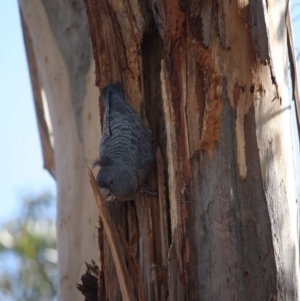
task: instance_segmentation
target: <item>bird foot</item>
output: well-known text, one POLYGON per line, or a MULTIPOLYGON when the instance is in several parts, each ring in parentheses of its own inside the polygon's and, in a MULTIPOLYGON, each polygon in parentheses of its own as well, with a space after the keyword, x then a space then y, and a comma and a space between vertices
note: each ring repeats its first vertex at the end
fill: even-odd
POLYGON ((157 196, 157 189, 155 189, 151 187, 146 184, 144 184, 140 190, 139 192, 142 193, 147 193, 154 196, 157 196))
POLYGON ((92 168, 93 170, 96 166, 100 166, 100 161, 98 158, 94 160, 92 164, 92 168))

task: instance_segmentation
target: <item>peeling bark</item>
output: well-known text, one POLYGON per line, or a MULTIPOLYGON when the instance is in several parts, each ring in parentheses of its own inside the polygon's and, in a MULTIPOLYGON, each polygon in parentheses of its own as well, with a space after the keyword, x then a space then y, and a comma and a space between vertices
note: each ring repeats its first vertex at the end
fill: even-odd
MULTIPOLYGON (((128 99, 149 125, 158 140, 157 166, 149 177, 157 182, 159 194, 157 201, 147 196, 138 196, 134 204, 138 220, 137 230, 130 227, 128 234, 137 232, 138 250, 131 237, 129 248, 134 251, 148 300, 219 300, 220 296, 225 300, 292 300, 298 297, 298 283, 297 260, 294 256, 293 269, 290 260, 282 260, 284 249, 280 251, 283 241, 277 246, 274 239, 278 234, 279 227, 274 222, 273 202, 288 203, 295 209, 295 188, 291 198, 282 192, 275 192, 273 185, 279 186, 288 184, 272 173, 271 160, 285 174, 293 177, 294 171, 291 165, 285 169, 281 164, 290 157, 278 154, 276 159, 268 149, 272 147, 258 133, 272 127, 274 122, 283 124, 285 119, 280 112, 284 112, 280 98, 284 95, 287 102, 287 78, 274 79, 278 71, 272 64, 274 46, 286 56, 285 36, 278 36, 278 41, 274 44, 270 36, 279 32, 270 19, 276 13, 283 17, 285 4, 267 6, 262 1, 236 3, 228 1, 151 1, 153 12, 140 9, 136 13, 128 2, 100 1, 111 15, 96 10, 97 6, 93 0, 85 0, 94 48, 96 64, 97 85, 101 87, 119 78, 123 80, 128 99), (263 124, 259 121, 263 112, 258 108, 265 103, 278 114, 263 124), (286 284, 278 274, 279 257, 285 274, 293 270, 293 281, 289 282, 289 293, 285 290, 286 284), (267 162, 263 152, 264 148, 272 159, 267 162), (168 261, 157 255, 168 253, 168 261), (110 71, 103 73, 102 64, 106 65, 110 71), (100 27, 95 27, 95 20, 99 20, 100 27), (111 24, 109 31, 103 30, 111 24), (117 53, 115 44, 121 50, 117 53), (102 57, 98 55, 101 48, 102 57)), ((288 252, 292 254, 297 250, 297 235, 293 235, 288 252)), ((276 214, 293 219, 283 206, 276 214)), ((282 74, 287 65, 284 61, 280 67, 282 74)), ((119 300, 110 295, 108 300, 119 300)), ((289 145, 292 147, 289 127, 289 145)), ((272 133, 281 136, 280 130, 272 133)))
POLYGON ((50 125, 46 123, 45 110, 42 97, 42 89, 39 78, 36 61, 34 54, 33 46, 29 32, 25 22, 21 13, 22 26, 23 28, 24 41, 27 57, 32 89, 35 109, 37 120, 40 139, 42 150, 44 164, 44 168, 48 170, 48 171, 55 180, 55 174, 54 153, 53 146, 50 140, 50 125))
MULTIPOLYGON (((134 300, 299 300, 299 257, 297 227, 297 196, 291 132, 287 72, 288 66, 286 15, 287 1, 253 1, 238 1, 220 0, 216 1, 114 0, 85 0, 96 69, 96 84, 98 88, 121 79, 128 100, 151 130, 157 147, 156 158, 148 177, 148 183, 158 189, 158 197, 139 194, 134 201, 106 204, 117 233, 114 238, 120 242, 127 264, 122 267, 127 270, 133 288, 134 300)), ((35 23, 35 8, 28 10, 29 0, 20 0, 21 8, 32 39, 40 77, 49 100, 55 140, 55 162, 60 200, 69 193, 67 199, 84 200, 86 204, 93 204, 83 175, 85 162, 92 162, 92 154, 97 150, 99 126, 97 104, 98 96, 86 87, 86 95, 82 103, 83 125, 82 137, 79 130, 80 120, 72 107, 72 78, 63 47, 58 47, 51 31, 44 43, 40 43, 42 29, 50 27, 45 16, 35 23), (57 64, 51 68, 44 61, 45 55, 57 64), (68 144, 69 155, 62 155, 68 144), (47 67, 52 72, 50 77, 46 76, 47 67), (72 111, 66 121, 63 115, 72 111), (66 90, 64 94, 56 95, 57 91, 66 90), (45 47, 47 40, 52 52, 45 47)), ((112 255, 109 237, 100 222, 98 232, 100 272, 98 282, 98 295, 100 300, 117 301, 122 300, 118 267, 112 255)), ((71 209, 59 203, 59 253, 73 247, 73 239, 81 241, 78 235, 65 226, 71 209)), ((63 262, 60 268, 60 300, 75 298, 67 288, 69 283, 68 274, 79 274, 63 262)), ((99 100, 100 120, 103 116, 102 100, 99 100)), ((81 259, 86 254, 83 248, 78 251, 81 259)), ((88 211, 81 212, 86 220, 88 211)), ((91 79, 90 68, 86 78, 91 79)), ((94 210, 88 218, 94 218, 94 210)), ((36 5, 42 1, 32 0, 36 5)))
POLYGON ((49 7, 44 5, 42 0, 20 0, 19 4, 32 44, 32 50, 36 64, 40 90, 44 91, 45 99, 48 104, 51 122, 53 128, 55 173, 57 184, 57 244, 59 265, 58 270, 58 300, 82 300, 76 286, 85 270, 85 263, 97 258, 98 250, 93 247, 97 242, 97 213, 92 202, 87 201, 93 197, 86 174, 86 164, 90 164, 97 156, 100 131, 99 124, 99 116, 97 108, 98 89, 94 87, 94 63, 91 56, 91 47, 89 39, 84 40, 90 44, 78 46, 82 41, 82 32, 88 33, 88 27, 84 6, 81 0, 72 1, 73 6, 67 1, 50 1, 49 7), (58 14, 63 16, 58 23, 56 29, 52 27, 50 17, 55 19, 58 14), (76 18, 80 12, 84 14, 85 20, 81 18, 74 23, 70 22, 70 18, 76 18), (59 9, 53 9, 52 5, 57 5, 59 9), (63 31, 58 34, 54 30, 63 31), (76 98, 72 97, 76 94, 76 98))

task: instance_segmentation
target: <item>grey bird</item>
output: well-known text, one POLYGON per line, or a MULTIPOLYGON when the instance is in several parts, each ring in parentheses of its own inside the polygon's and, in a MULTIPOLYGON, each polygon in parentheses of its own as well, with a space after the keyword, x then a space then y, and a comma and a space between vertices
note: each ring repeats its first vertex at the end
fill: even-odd
POLYGON ((154 159, 154 147, 152 141, 151 133, 145 126, 139 116, 126 100, 122 84, 119 81, 115 83, 107 85, 101 90, 101 94, 105 109, 103 127, 103 132, 99 148, 99 158, 94 162, 94 166, 101 166, 96 178, 102 194, 108 200, 132 200, 136 193, 140 191, 155 194, 155 190, 147 186, 145 182, 150 166, 154 159))

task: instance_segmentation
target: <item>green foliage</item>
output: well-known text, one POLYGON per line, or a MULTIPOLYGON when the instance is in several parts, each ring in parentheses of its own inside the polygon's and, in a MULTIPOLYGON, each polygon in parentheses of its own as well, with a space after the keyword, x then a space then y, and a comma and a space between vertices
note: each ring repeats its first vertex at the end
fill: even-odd
POLYGON ((16 218, 4 224, 0 228, 0 261, 4 263, 0 273, 0 299, 5 296, 7 300, 20 300, 24 301, 45 300, 54 300, 56 293, 57 271, 56 234, 54 217, 53 198, 48 194, 44 194, 40 196, 32 198, 26 198, 23 203, 19 217, 16 218))

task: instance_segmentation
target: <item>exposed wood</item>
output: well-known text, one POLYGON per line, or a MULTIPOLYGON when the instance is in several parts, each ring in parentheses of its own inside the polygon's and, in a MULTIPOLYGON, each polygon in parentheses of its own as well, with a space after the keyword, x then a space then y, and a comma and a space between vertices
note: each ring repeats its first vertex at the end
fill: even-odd
MULTIPOLYGON (((98 228, 99 262, 98 296, 100 300, 113 301, 130 300, 169 301, 178 300, 299 300, 299 252, 297 228, 297 192, 293 156, 287 74, 288 66, 287 42, 292 56, 292 42, 287 34, 286 1, 171 0, 84 0, 94 52, 96 83, 98 89, 111 82, 122 80, 128 100, 151 130, 157 148, 156 157, 147 180, 148 184, 158 190, 158 197, 140 194, 131 202, 100 203, 101 221, 98 228)), ((88 210, 92 196, 85 174, 85 165, 97 156, 101 125, 98 114, 97 103, 99 91, 92 88, 94 65, 87 66, 90 48, 84 48, 80 43, 86 36, 82 4, 75 0, 75 9, 69 2, 51 1, 20 0, 23 15, 31 37, 41 83, 47 95, 55 137, 55 163, 60 201, 58 207, 59 254, 61 259, 75 249, 77 258, 87 257, 94 242, 88 229, 97 221, 95 208, 88 210), (78 25, 78 42, 75 29, 69 36, 62 24, 65 19, 78 25), (77 96, 75 86, 86 80, 84 99, 77 96), (82 69, 80 59, 69 45, 83 51, 84 59, 82 69), (67 10, 59 13, 57 23, 52 14, 65 6, 67 10), (89 248, 78 248, 78 241, 89 248), (83 224, 88 225, 83 233, 83 224), (75 80, 77 71, 81 75, 75 80)), ((70 259, 61 261, 59 300, 76 300, 70 276, 77 275, 82 266, 76 270, 70 259)), ((104 112, 100 98, 100 121, 104 112)), ((295 101, 297 89, 293 75, 295 101)))
POLYGON ((122 229, 120 228, 119 227, 118 231, 121 243, 122 246, 125 253, 126 258, 129 268, 132 279, 134 283, 135 291, 137 298, 137 300, 142 301, 146 301, 145 289, 143 283, 141 282, 141 278, 139 270, 134 258, 130 250, 126 240, 125 235, 122 229))
MULTIPOLYGON (((82 284, 77 284, 77 289, 84 295, 85 299, 84 301, 98 301, 98 285, 99 269, 97 265, 93 262, 92 261, 92 265, 86 263, 86 270, 85 274, 81 277, 81 280, 82 284)), ((104 301, 102 300, 100 299, 100 301, 104 301)))
MULTIPOLYGON (((279 190, 271 197, 272 186, 291 185, 285 180, 279 180, 272 171, 271 163, 265 157, 270 151, 265 139, 273 140, 271 134, 283 137, 277 129, 278 124, 286 124, 285 104, 287 99, 285 78, 283 76, 286 65, 273 64, 278 53, 286 55, 284 23, 278 23, 284 16, 285 3, 277 4, 260 1, 245 2, 219 1, 151 1, 152 18, 142 9, 137 12, 129 8, 128 2, 100 1, 105 10, 99 12, 93 0, 86 0, 96 63, 97 84, 100 88, 109 81, 122 78, 128 98, 144 119, 148 117, 149 124, 157 139, 158 148, 156 173, 159 190, 159 208, 145 196, 137 196, 135 205, 138 222, 138 232, 133 225, 128 228, 128 237, 133 233, 138 233, 137 263, 141 270, 141 276, 147 298, 151 300, 164 300, 167 296, 171 300, 218 300, 221 294, 226 300, 243 299, 265 300, 284 297, 289 298, 284 287, 288 285, 291 299, 297 298, 296 281, 298 274, 295 268, 297 260, 293 261, 293 268, 288 260, 279 260, 285 254, 292 254, 295 247, 296 236, 292 234, 288 251, 274 243, 279 230, 274 221, 275 214, 281 221, 283 215, 296 210, 293 199, 296 195, 293 184, 291 186, 293 193, 284 195, 279 190), (279 261, 285 275, 292 269, 292 281, 287 282, 276 273, 279 261), (280 204, 284 198, 289 204, 289 209, 284 206, 275 213, 271 199, 280 204), (103 63, 110 71, 105 73, 101 67, 103 63), (163 284, 163 291, 158 292, 159 283, 163 284), (95 27, 97 20, 102 20, 99 27, 95 27), (167 219, 163 211, 168 208, 167 219), (167 249, 168 263, 164 258, 167 249), (163 262, 161 269, 156 262, 163 262), (141 55, 145 61, 141 66, 141 55), (157 53, 151 49, 157 47, 157 53), (104 57, 111 60, 104 62, 104 57), (157 29, 150 28, 155 24, 157 29)), ((286 150, 273 161, 282 174, 291 177, 290 183, 295 183, 293 170, 288 163, 283 169, 281 163, 291 157, 286 150)), ((291 139, 285 134, 286 143, 291 145, 291 139)), ((131 218, 135 207, 130 205, 131 218)), ((295 233, 290 226, 288 232, 295 233)), ((290 220, 296 221, 295 214, 290 220)), ((135 251, 136 245, 131 238, 135 251)), ((153 183, 153 171, 150 177, 153 183)), ((288 126, 286 133, 291 133, 288 126)))
POLYGON ((179 193, 178 193, 177 189, 176 176, 179 173, 177 161, 178 163, 179 159, 177 156, 178 152, 177 147, 180 145, 176 143, 176 120, 174 110, 172 106, 172 96, 170 80, 165 66, 165 62, 162 60, 161 77, 162 91, 163 109, 164 113, 166 128, 167 143, 166 150, 167 148, 168 170, 168 192, 170 203, 170 213, 172 237, 176 242, 173 247, 175 248, 176 252, 174 252, 172 256, 177 255, 177 261, 179 268, 180 275, 182 272, 182 261, 179 254, 181 253, 182 247, 182 237, 181 212, 181 208, 180 203, 177 197, 179 193))
POLYGON ((94 85, 94 65, 88 31, 88 27, 84 4, 81 0, 67 1, 46 1, 49 6, 45 6, 42 0, 19 0, 20 8, 32 42, 32 46, 37 68, 39 83, 45 94, 51 119, 53 129, 55 165, 55 173, 57 184, 57 243, 59 267, 58 272, 58 285, 57 300, 82 300, 82 296, 75 287, 86 268, 85 263, 98 258, 98 250, 92 246, 97 243, 97 231, 96 227, 98 214, 92 202, 87 201, 93 197, 86 174, 85 164, 91 164, 98 155, 98 147, 100 131, 99 122, 99 114, 97 108, 97 100, 99 96, 99 91, 94 85))
POLYGON ((48 170, 48 171, 55 180, 54 151, 50 141, 50 135, 48 126, 45 118, 45 114, 41 92, 42 87, 39 80, 39 77, 31 39, 28 30, 27 26, 23 19, 22 12, 21 17, 23 32, 25 46, 28 64, 32 88, 35 111, 37 120, 41 146, 44 164, 44 168, 48 170))
POLYGON ((106 291, 105 280, 104 271, 105 267, 104 262, 104 240, 105 240, 103 231, 104 233, 103 224, 100 216, 99 214, 98 229, 98 238, 99 256, 100 266, 98 280, 98 301, 106 301, 106 291))
POLYGON ((124 251, 122 248, 117 230, 114 223, 109 214, 106 208, 105 202, 100 192, 99 188, 91 170, 88 167, 88 172, 91 186, 93 191, 96 204, 97 205, 108 241, 112 254, 116 269, 122 295, 123 301, 132 301, 136 300, 133 289, 133 286, 130 275, 126 266, 126 263, 124 255, 124 251))
POLYGON ((253 44, 252 44, 255 51, 259 57, 260 61, 265 64, 270 63, 271 57, 270 44, 269 33, 268 31, 269 27, 267 7, 267 3, 262 0, 254 0, 249 2, 250 10, 250 15, 251 35, 253 44))

